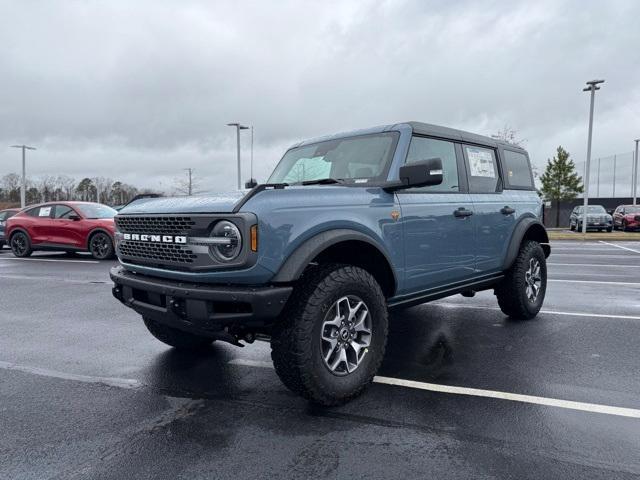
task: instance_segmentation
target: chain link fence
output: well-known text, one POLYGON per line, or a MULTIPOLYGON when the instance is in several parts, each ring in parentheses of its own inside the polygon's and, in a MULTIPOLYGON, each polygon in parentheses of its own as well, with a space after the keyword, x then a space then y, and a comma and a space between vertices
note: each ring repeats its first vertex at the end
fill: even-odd
MULTIPOLYGON (((589 193, 589 198, 627 198, 632 196, 632 176, 634 152, 626 152, 608 156, 592 158, 590 166, 589 193)), ((577 174, 581 175, 584 183, 586 177, 586 161, 581 162, 575 162, 577 174)))

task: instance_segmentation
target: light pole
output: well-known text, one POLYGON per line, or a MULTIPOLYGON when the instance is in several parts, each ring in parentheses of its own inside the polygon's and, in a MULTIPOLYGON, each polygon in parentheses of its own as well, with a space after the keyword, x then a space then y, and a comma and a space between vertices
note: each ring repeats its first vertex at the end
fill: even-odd
POLYGON ((235 122, 237 123, 228 123, 227 126, 232 126, 236 127, 237 139, 237 180, 238 190, 242 189, 241 178, 241 164, 240 141, 240 130, 248 129, 249 127, 241 125, 242 124, 235 122))
POLYGON ((594 107, 595 91, 601 89, 597 85, 605 82, 604 80, 594 80, 586 82, 588 86, 582 90, 591 92, 590 105, 589 127, 588 132, 588 140, 585 177, 585 185, 584 202, 582 224, 582 231, 583 235, 586 235, 587 225, 587 213, 589 193, 589 175, 590 171, 591 149, 592 140, 593 120, 594 107))
POLYGON ((36 148, 34 147, 23 145, 13 145, 9 148, 18 148, 22 149, 22 171, 21 194, 21 208, 24 208, 26 205, 26 173, 25 150, 36 150, 36 148))
POLYGON ((636 198, 638 195, 638 142, 640 142, 640 138, 638 138, 633 141, 636 142, 636 152, 633 158, 633 187, 631 188, 632 192, 631 194, 633 197, 633 204, 636 205, 636 198))
POLYGON ((187 192, 188 190, 188 196, 191 196, 192 194, 192 168, 185 168, 184 170, 188 172, 188 187, 187 192))

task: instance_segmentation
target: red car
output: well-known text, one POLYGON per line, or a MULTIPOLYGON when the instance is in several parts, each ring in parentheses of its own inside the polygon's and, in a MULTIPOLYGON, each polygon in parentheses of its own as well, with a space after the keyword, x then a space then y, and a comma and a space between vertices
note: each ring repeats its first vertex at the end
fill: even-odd
POLYGON ((636 230, 640 228, 640 206, 635 205, 619 205, 613 213, 613 228, 616 229, 620 228, 624 231, 631 230, 636 230))
POLYGON ((70 252, 89 251, 95 259, 106 259, 114 256, 114 241, 115 227, 113 218, 117 212, 108 206, 96 203, 86 202, 52 202, 26 208, 6 221, 6 237, 15 257, 28 257, 34 250, 65 251, 70 252))

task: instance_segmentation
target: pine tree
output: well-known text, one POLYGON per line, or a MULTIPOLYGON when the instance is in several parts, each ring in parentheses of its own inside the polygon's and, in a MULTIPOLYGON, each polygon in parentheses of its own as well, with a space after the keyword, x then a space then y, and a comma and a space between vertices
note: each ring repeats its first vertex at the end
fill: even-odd
POLYGON ((541 192, 546 201, 556 201, 556 226, 559 226, 560 220, 560 202, 574 200, 578 195, 584 191, 582 183, 582 178, 576 173, 574 162, 569 158, 570 154, 562 146, 558 146, 556 156, 548 162, 544 173, 540 178, 542 185, 541 192))

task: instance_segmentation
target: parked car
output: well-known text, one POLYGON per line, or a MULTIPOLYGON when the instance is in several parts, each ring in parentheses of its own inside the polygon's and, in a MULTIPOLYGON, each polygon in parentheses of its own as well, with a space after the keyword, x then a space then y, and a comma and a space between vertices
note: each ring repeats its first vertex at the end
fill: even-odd
MULTIPOLYGON (((587 208, 587 230, 595 230, 599 231, 606 230, 607 232, 611 232, 613 228, 613 222, 612 215, 608 214, 604 207, 601 205, 589 205, 587 208)), ((581 231, 584 218, 584 206, 576 206, 571 213, 570 218, 570 230, 575 231, 573 230, 581 231)))
POLYGON ((502 312, 518 320, 535 318, 545 298, 547 276, 546 259, 550 252, 547 233, 540 219, 542 203, 536 192, 526 150, 483 136, 412 121, 298 143, 285 153, 268 182, 249 191, 215 196, 141 199, 123 208, 116 217, 116 251, 122 265, 111 269, 114 297, 140 314, 150 333, 168 345, 185 349, 199 349, 217 339, 237 345, 254 342, 255 336, 270 337, 275 370, 287 388, 319 404, 334 405, 355 397, 371 382, 382 361, 387 338, 389 308, 398 309, 457 294, 472 296, 478 291, 493 289, 502 312))
POLYGON ((637 230, 640 226, 640 206, 634 205, 620 205, 615 210, 613 214, 613 229, 622 229, 623 231, 632 230, 637 230))
POLYGON ((35 250, 46 250, 74 252, 89 251, 95 259, 107 259, 114 256, 114 238, 115 230, 113 218, 117 212, 112 208, 102 204, 87 202, 52 202, 26 208, 8 220, 6 227, 6 235, 14 255, 18 257, 27 257, 35 250))
POLYGON ((16 214, 21 210, 17 209, 6 209, 4 210, 0 210, 0 249, 2 249, 6 243, 5 236, 5 225, 7 220, 16 214))

